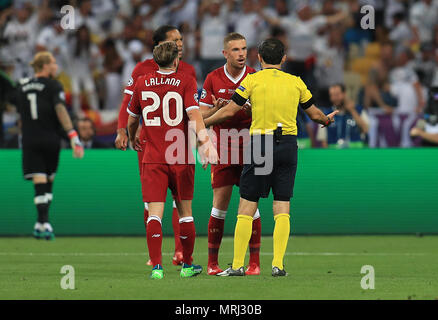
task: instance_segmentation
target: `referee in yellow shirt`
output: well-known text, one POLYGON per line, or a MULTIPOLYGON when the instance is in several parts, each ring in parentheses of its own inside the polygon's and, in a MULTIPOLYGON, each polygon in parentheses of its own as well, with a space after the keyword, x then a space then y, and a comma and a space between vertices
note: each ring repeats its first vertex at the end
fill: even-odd
POLYGON ((272 276, 287 276, 283 264, 283 260, 290 233, 290 199, 293 195, 293 189, 297 163, 297 132, 296 117, 299 103, 314 122, 327 126, 334 122, 333 118, 338 111, 333 112, 327 116, 314 105, 312 95, 300 78, 281 71, 281 66, 286 60, 284 44, 277 39, 267 39, 261 43, 258 49, 258 57, 262 67, 261 71, 247 75, 233 96, 232 101, 213 115, 205 120, 205 125, 209 126, 220 123, 234 116, 249 100, 251 104, 252 116, 250 148, 251 152, 250 159, 246 158, 240 181, 240 200, 234 238, 234 257, 232 266, 217 276, 244 276, 244 260, 249 240, 251 236, 253 216, 257 210, 259 198, 268 198, 271 188, 274 196, 273 207, 274 220, 272 276), (254 160, 254 154, 265 156, 265 163, 261 164, 254 160), (270 168, 270 172, 262 172, 265 167, 270 168), (271 161, 270 166, 266 163, 271 161))

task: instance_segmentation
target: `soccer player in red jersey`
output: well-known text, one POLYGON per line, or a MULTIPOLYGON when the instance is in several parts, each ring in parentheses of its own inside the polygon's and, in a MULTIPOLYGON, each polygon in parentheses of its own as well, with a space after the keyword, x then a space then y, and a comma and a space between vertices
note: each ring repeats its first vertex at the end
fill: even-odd
MULTIPOLYGON (((126 131, 128 116, 127 107, 132 95, 138 77, 159 69, 159 67, 153 59, 148 59, 136 65, 129 80, 124 92, 124 96, 119 113, 117 136, 115 142, 116 148, 125 151, 128 145, 128 137, 126 131)), ((177 44, 179 52, 179 58, 182 58, 183 48, 183 40, 181 35, 177 28, 173 26, 165 25, 157 29, 154 33, 153 38, 155 46, 166 41, 173 41, 177 44)), ((172 220, 175 242, 175 253, 173 259, 173 264, 177 265, 182 262, 182 247, 179 235, 178 213, 174 201, 172 220)), ((184 62, 185 61, 180 61, 176 72, 187 74, 196 79, 195 69, 191 65, 184 62)), ((138 158, 140 174, 141 176, 143 152, 138 152, 138 158)), ((148 216, 148 206, 145 202, 144 216, 145 226, 148 216)), ((145 141, 144 136, 144 130, 141 130, 139 134, 141 143, 144 145, 145 141)), ((150 259, 147 264, 150 265, 150 259)))
MULTIPOLYGON (((224 230, 224 223, 234 184, 239 185, 240 177, 243 167, 243 139, 249 139, 249 129, 251 125, 251 116, 244 110, 240 110, 233 118, 213 127, 216 134, 218 152, 221 157, 219 163, 211 166, 211 179, 213 191, 213 206, 208 226, 208 265, 207 274, 215 275, 221 272, 218 262, 218 254, 224 230), (222 137, 220 132, 223 129, 235 136, 230 139, 222 137), (222 156, 224 149, 228 149, 227 156, 224 160, 222 156), (236 162, 236 155, 240 156, 236 162)), ((229 101, 237 88, 248 73, 256 72, 252 67, 246 66, 247 50, 245 37, 237 33, 230 33, 225 37, 223 54, 227 61, 225 65, 207 75, 199 103, 204 119, 208 117, 219 109, 215 99, 223 101, 219 104, 229 101)), ((259 253, 260 249, 261 231, 260 213, 257 211, 253 221, 253 233, 249 244, 250 250, 250 262, 245 274, 250 275, 260 275, 260 269, 259 253)))
POLYGON ((200 266, 192 264, 192 256, 195 239, 195 228, 191 205, 193 199, 195 162, 191 150, 189 135, 189 131, 193 129, 193 123, 200 145, 200 155, 204 157, 204 169, 210 163, 217 163, 217 152, 209 138, 198 105, 196 80, 192 77, 183 73, 175 73, 179 62, 178 49, 174 42, 169 41, 156 46, 153 52, 154 59, 159 66, 159 70, 147 74, 138 78, 128 108, 129 115, 128 126, 130 140, 135 149, 139 151, 144 150, 141 176, 144 202, 149 204, 149 216, 147 220, 147 241, 150 257, 154 267, 151 275, 151 279, 162 279, 164 275, 162 264, 162 228, 161 224, 168 188, 170 188, 177 205, 179 215, 180 235, 183 251, 183 264, 180 275, 184 278, 195 276, 203 270, 200 266), (143 125, 144 137, 147 142, 144 146, 136 134, 141 114, 143 118, 143 125))

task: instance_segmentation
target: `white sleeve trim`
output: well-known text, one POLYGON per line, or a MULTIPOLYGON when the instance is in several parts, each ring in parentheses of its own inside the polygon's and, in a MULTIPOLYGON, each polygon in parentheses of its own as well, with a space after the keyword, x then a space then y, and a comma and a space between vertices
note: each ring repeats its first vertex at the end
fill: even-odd
POLYGON ((126 89, 125 88, 124 93, 131 95, 133 95, 133 91, 126 89))
POLYGON ((137 118, 141 115, 137 114, 136 114, 129 110, 129 108, 127 108, 127 110, 128 114, 136 118, 137 118))
POLYGON ((199 105, 206 106, 210 108, 214 107, 214 105, 205 103, 203 102, 199 102, 199 105))
POLYGON ((200 109, 199 106, 192 106, 187 108, 186 107, 186 112, 188 112, 195 109, 200 109))

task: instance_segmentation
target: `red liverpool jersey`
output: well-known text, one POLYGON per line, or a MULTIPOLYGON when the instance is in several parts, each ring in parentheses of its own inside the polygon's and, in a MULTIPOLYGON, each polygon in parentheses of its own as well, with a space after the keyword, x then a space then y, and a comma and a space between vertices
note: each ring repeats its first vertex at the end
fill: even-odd
MULTIPOLYGON (((118 124, 118 128, 126 128, 128 118, 127 107, 134 89, 136 82, 139 77, 155 71, 159 70, 159 67, 153 59, 149 59, 142 62, 138 63, 134 69, 125 89, 124 92, 125 93, 119 113, 118 124)), ((196 79, 196 74, 195 70, 193 66, 183 61, 180 61, 178 67, 177 72, 187 74, 196 79)))
MULTIPOLYGON (((224 66, 217 69, 208 74, 204 84, 201 96, 199 101, 199 105, 213 107, 212 94, 217 99, 221 98, 226 100, 230 100, 235 91, 246 76, 247 74, 255 72, 255 70, 249 66, 245 66, 240 75, 235 79, 227 72, 225 64, 224 66)), ((227 141, 220 142, 220 130, 224 129, 228 130, 232 129, 236 129, 239 131, 242 129, 249 129, 251 125, 251 117, 243 110, 239 110, 233 117, 218 125, 214 125, 214 130, 217 136, 217 147, 220 157, 221 155, 220 149, 224 147, 228 147, 228 164, 231 164, 231 151, 233 138, 227 141)), ((242 148, 244 141, 239 138, 239 147, 242 148)), ((225 163, 224 159, 221 158, 220 163, 225 163)), ((242 163, 242 156, 240 156, 240 163, 242 163)))
POLYGON ((134 88, 131 101, 129 102, 127 112, 133 116, 138 117, 143 116, 143 125, 144 137, 146 141, 143 160, 143 163, 180 164, 194 163, 190 147, 188 141, 188 119, 187 112, 195 108, 199 108, 196 100, 197 94, 197 86, 196 81, 193 77, 183 73, 155 71, 146 75, 139 77, 134 88))

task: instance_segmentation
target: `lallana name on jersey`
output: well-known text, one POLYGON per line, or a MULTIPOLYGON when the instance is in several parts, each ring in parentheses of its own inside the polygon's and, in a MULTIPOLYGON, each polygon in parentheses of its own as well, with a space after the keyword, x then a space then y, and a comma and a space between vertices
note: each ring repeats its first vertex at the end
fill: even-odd
POLYGON ((150 78, 146 80, 145 79, 145 84, 147 87, 151 86, 166 85, 179 86, 181 82, 179 79, 171 78, 169 77, 165 77, 167 78, 150 78))

